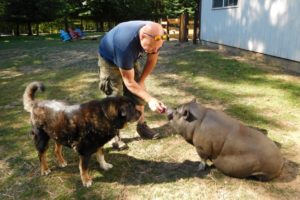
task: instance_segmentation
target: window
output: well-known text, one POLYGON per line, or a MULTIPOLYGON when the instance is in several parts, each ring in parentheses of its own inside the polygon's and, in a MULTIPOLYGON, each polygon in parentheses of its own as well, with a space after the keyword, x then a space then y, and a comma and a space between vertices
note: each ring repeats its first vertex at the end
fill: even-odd
POLYGON ((223 7, 223 1, 225 0, 213 0, 213 8, 216 8, 223 7))
POLYGON ((212 7, 215 8, 223 8, 228 7, 237 6, 238 2, 238 0, 213 0, 213 4, 212 7))

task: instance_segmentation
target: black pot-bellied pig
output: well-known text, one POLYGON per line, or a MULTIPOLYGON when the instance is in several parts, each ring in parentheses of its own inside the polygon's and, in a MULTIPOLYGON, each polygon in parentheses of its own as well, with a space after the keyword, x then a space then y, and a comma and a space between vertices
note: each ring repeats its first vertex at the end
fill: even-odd
POLYGON ((284 160, 277 146, 265 135, 256 129, 247 126, 229 116, 222 112, 207 108, 197 103, 194 101, 184 104, 173 110, 168 108, 167 112, 168 118, 172 127, 185 138, 186 141, 195 146, 198 153, 203 162, 198 167, 204 169, 207 160, 211 160, 217 169, 227 175, 239 178, 256 177, 260 180, 264 181, 272 179, 280 175, 284 162, 284 160))

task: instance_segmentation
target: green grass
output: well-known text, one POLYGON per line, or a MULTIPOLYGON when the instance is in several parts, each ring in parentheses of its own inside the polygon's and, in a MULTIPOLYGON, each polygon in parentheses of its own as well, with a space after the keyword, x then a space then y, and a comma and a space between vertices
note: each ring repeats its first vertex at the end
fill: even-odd
POLYGON ((57 35, 35 37, 0 37, 0 89, 1 93, 0 104, 0 199, 7 199, 255 199, 300 199, 299 159, 300 141, 299 129, 300 125, 300 80, 299 76, 286 74, 274 67, 261 62, 244 59, 243 61, 197 45, 185 44, 179 45, 175 42, 167 42, 161 52, 158 66, 147 82, 148 91, 171 108, 196 98, 198 102, 215 109, 221 110, 247 124, 268 129, 270 138, 281 144, 281 149, 287 161, 287 169, 282 179, 266 183, 249 180, 243 180, 227 177, 215 169, 198 172, 199 158, 194 148, 173 132, 167 124, 165 116, 153 113, 146 109, 146 117, 149 125, 166 137, 158 140, 140 140, 135 130, 135 125, 130 125, 121 132, 130 148, 124 151, 113 151, 108 143, 105 147, 107 152, 106 159, 115 166, 109 171, 105 172, 99 168, 95 158, 91 159, 90 172, 93 177, 93 186, 87 189, 82 187, 78 167, 78 156, 69 148, 62 149, 69 166, 61 169, 57 166, 53 151, 53 145, 51 141, 48 155, 49 165, 52 170, 49 176, 40 176, 39 163, 32 140, 28 132, 30 128, 29 115, 23 110, 22 97, 26 85, 32 81, 43 81, 47 87, 45 93, 38 93, 37 98, 46 99, 59 99, 74 103, 103 98, 103 94, 98 91, 98 83, 97 52, 99 40, 85 40, 69 42, 62 42, 57 35))

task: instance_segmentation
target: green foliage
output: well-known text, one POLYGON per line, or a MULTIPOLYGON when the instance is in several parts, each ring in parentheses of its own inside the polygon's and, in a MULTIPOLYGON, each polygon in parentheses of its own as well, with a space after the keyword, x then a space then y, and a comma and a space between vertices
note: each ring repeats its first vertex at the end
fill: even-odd
POLYGON ((0 19, 4 13, 4 7, 5 5, 4 0, 0 0, 0 19))
MULTIPOLYGON (((186 0, 121 0, 49 0, 0 0, 0 16, 6 23, 6 27, 4 26, 0 27, 0 29, 4 29, 5 31, 1 30, 0 32, 10 32, 13 26, 18 29, 14 31, 19 34, 19 25, 28 24, 28 28, 24 30, 31 29, 30 24, 35 23, 39 24, 45 22, 60 22, 59 29, 64 26, 67 29, 71 20, 78 19, 93 20, 94 22, 101 23, 102 27, 104 22, 109 23, 109 26, 125 21, 132 20, 147 20, 158 21, 162 18, 170 17, 175 18, 179 16, 182 12, 187 11, 192 18, 193 15, 198 2, 197 0, 190 1, 186 0)), ((47 30, 44 27, 43 30, 47 30)))
POLYGON ((90 17, 97 21, 119 22, 124 21, 142 19, 158 19, 161 15, 161 1, 153 0, 125 0, 121 1, 117 0, 88 0, 86 1, 88 9, 90 12, 90 17))
POLYGON ((63 1, 64 7, 63 11, 63 15, 68 17, 77 18, 79 15, 81 13, 85 11, 86 11, 86 7, 84 2, 87 2, 84 0, 65 0, 67 1, 63 1))
POLYGON ((4 17, 5 21, 16 22, 14 23, 42 22, 51 21, 61 16, 61 11, 64 5, 62 0, 25 0, 27 1, 19 0, 8 0, 3 7, 4 13, 4 17))
POLYGON ((185 11, 187 11, 191 17, 192 16, 193 16, 197 5, 199 4, 198 0, 162 0, 163 2, 164 8, 164 12, 165 16, 171 18, 175 18, 185 11))

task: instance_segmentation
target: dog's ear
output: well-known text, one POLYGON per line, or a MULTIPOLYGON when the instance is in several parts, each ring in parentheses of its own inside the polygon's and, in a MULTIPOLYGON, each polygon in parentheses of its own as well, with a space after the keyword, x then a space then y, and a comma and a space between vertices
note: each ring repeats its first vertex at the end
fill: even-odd
POLYGON ((102 105, 102 109, 104 114, 106 118, 110 120, 114 120, 118 115, 118 110, 116 109, 116 105, 114 103, 110 102, 106 101, 108 102, 106 102, 102 105))
POLYGON ((190 103, 197 103, 196 97, 195 99, 194 97, 190 103))

